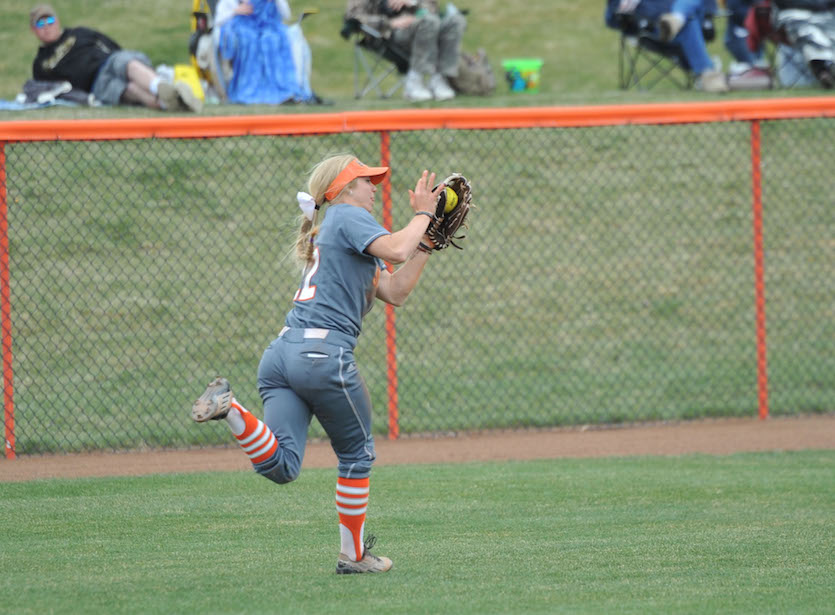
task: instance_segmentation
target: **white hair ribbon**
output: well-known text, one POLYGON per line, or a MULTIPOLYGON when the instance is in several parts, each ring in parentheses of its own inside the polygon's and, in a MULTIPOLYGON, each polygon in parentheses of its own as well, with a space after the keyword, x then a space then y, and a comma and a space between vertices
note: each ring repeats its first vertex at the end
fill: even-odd
POLYGON ((309 194, 305 192, 298 192, 296 196, 300 208, 307 219, 312 222, 313 220, 316 204, 315 199, 309 194))

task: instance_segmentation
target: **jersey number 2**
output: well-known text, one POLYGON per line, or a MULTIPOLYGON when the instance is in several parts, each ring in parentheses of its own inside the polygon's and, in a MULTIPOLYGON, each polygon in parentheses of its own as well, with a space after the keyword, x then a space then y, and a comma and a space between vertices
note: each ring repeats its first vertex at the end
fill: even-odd
POLYGON ((293 299, 295 301, 307 301, 313 298, 316 292, 316 285, 311 285, 311 279, 318 269, 320 260, 319 249, 317 246, 313 252, 313 261, 304 277, 302 285, 296 292, 293 299))

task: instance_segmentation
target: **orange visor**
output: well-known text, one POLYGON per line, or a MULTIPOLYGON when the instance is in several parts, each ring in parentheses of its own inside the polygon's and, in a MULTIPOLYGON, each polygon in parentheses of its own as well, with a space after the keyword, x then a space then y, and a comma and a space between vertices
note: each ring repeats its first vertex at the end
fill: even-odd
POLYGON ((325 197, 328 201, 332 201, 350 182, 357 178, 364 177, 368 177, 375 185, 381 183, 390 169, 387 167, 368 167, 357 159, 353 159, 346 167, 333 181, 329 186, 325 193, 325 197))

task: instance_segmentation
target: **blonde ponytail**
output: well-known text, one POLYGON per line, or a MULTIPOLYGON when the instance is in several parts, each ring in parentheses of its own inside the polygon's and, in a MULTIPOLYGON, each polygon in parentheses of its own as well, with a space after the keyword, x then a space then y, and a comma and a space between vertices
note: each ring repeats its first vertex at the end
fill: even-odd
POLYGON ((325 192, 334 180, 348 165, 356 156, 349 154, 338 154, 324 159, 311 170, 308 181, 308 192, 314 199, 316 203, 312 221, 302 215, 300 227, 295 246, 296 257, 304 268, 312 262, 314 246, 313 241, 319 230, 318 221, 320 208, 326 203, 325 192))

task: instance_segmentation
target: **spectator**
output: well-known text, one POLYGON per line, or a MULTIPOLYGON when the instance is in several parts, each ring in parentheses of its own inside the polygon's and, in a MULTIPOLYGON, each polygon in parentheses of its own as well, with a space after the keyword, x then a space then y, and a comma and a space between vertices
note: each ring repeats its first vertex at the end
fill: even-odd
POLYGON ((447 80, 457 77, 462 37, 467 21, 459 11, 448 8, 443 18, 439 13, 437 0, 348 0, 346 18, 353 18, 375 29, 409 52, 409 67, 404 86, 404 95, 407 100, 421 102, 433 99, 440 101, 454 99, 455 93, 447 80))
POLYGON ((68 81, 74 89, 92 93, 96 100, 105 105, 137 104, 156 109, 201 111, 202 103, 186 83, 168 83, 155 73, 147 56, 141 52, 123 49, 114 41, 100 32, 84 27, 63 29, 57 14, 53 7, 47 4, 39 4, 30 11, 30 28, 41 44, 33 64, 33 79, 41 81, 68 81))
POLYGON ((231 76, 226 87, 228 101, 246 104, 281 104, 287 102, 322 102, 312 91, 297 69, 289 28, 284 24, 284 20, 290 20, 291 12, 287 0, 220 0, 215 10, 215 40, 222 58, 231 64, 231 76))
POLYGON ((707 13, 703 0, 607 0, 606 23, 609 27, 618 29, 618 14, 630 14, 657 23, 657 33, 659 40, 679 45, 692 73, 696 76, 696 88, 708 92, 725 92, 729 90, 726 77, 722 71, 716 67, 708 53, 705 39, 702 30, 702 23, 707 13))
POLYGON ((778 30, 775 25, 776 15, 770 0, 755 0, 745 19, 745 27, 748 33, 748 47, 753 52, 763 49, 765 40, 771 40, 776 47, 773 60, 777 79, 781 88, 804 87, 814 86, 817 82, 806 62, 800 49, 789 45, 784 31, 778 30))
POLYGON ((728 13, 728 22, 724 40, 726 48, 736 62, 750 66, 756 65, 762 57, 762 50, 760 45, 755 51, 749 48, 749 32, 745 24, 747 16, 753 5, 755 0, 726 0, 726 6, 728 13))
POLYGON ((767 63, 763 57, 762 43, 753 37, 748 29, 747 23, 749 14, 752 10, 755 0, 724 0, 728 14, 728 20, 724 39, 725 47, 734 59, 728 70, 728 80, 729 86, 732 90, 769 89, 772 85, 772 77, 767 63))
MULTIPOLYGON (((216 36, 216 40, 219 44, 220 32, 221 27, 237 15, 252 15, 255 9, 252 3, 245 0, 218 0, 214 13, 214 31, 216 36)), ((278 14, 283 21, 289 20, 291 16, 291 11, 287 0, 274 0, 278 14)))
POLYGON ((783 31, 789 44, 802 53, 803 59, 813 75, 824 88, 830 89, 835 87, 835 0, 774 0, 777 9, 775 23, 776 28, 783 31))

